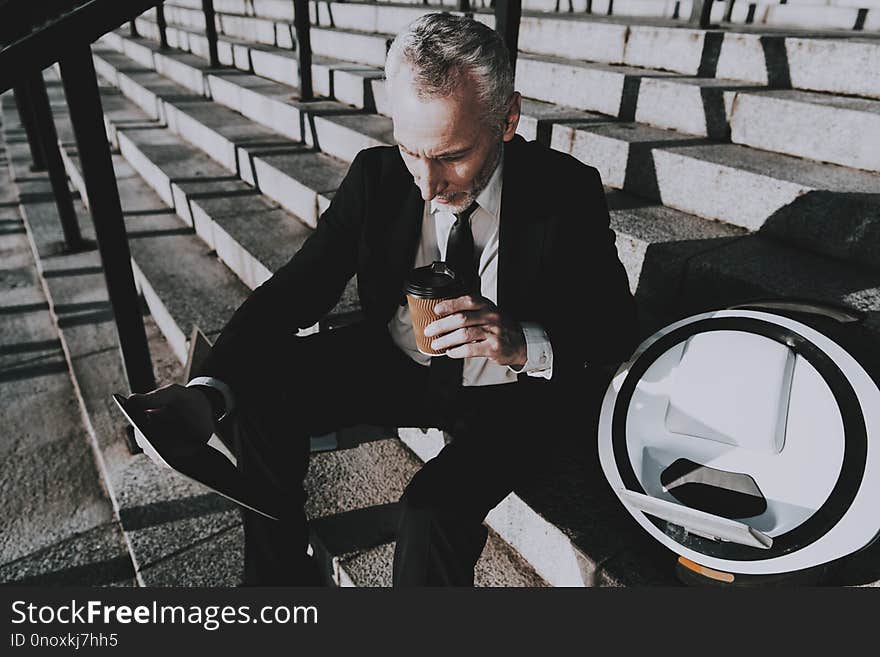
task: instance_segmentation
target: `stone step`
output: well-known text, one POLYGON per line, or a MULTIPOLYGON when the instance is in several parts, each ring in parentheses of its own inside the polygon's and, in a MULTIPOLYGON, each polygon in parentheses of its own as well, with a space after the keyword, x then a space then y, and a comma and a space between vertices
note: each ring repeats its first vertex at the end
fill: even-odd
MULTIPOLYGON (((305 511, 312 521, 313 545, 323 560, 325 569, 339 586, 390 586, 393 546, 399 514, 397 502, 410 478, 418 471, 421 463, 401 441, 394 439, 368 443, 353 449, 313 455, 305 484, 309 494, 305 511)), ((496 534, 490 531, 489 539, 475 570, 476 586, 502 586, 531 587, 548 585, 531 566, 496 534)))
POLYGON ((847 39, 776 35, 745 32, 725 32, 715 68, 715 77, 742 80, 773 87, 787 88, 880 98, 880 79, 870 72, 880 67, 880 41, 855 37, 847 39))
POLYGON ((312 49, 315 54, 337 58, 350 62, 374 66, 384 66, 387 49, 395 35, 370 32, 318 27, 312 26, 310 34, 312 49))
POLYGON ((598 168, 606 185, 648 198, 662 201, 663 205, 703 217, 762 232, 803 248, 870 267, 876 267, 880 261, 877 236, 880 178, 877 174, 760 151, 735 144, 719 144, 669 131, 631 123, 597 122, 583 124, 553 124, 551 146, 598 168))
MULTIPOLYGON (((322 2, 310 2, 313 27, 331 27, 340 29, 396 35, 412 22, 423 15, 449 9, 441 7, 437 1, 423 4, 402 4, 359 2, 345 3, 320 1, 322 2)), ((452 14, 461 16, 461 12, 452 10, 452 14)))
POLYGON ((635 118, 638 122, 781 153, 873 171, 880 171, 880 101, 794 90, 772 90, 756 88, 744 82, 711 78, 645 77, 640 80, 635 118))
POLYGON ((732 23, 742 23, 752 25, 821 30, 857 30, 865 32, 877 31, 880 25, 875 14, 880 13, 875 9, 863 9, 858 7, 809 5, 751 2, 749 3, 735 3, 730 18, 732 23))
POLYGON ((691 0, 594 0, 591 4, 591 14, 610 15, 622 17, 647 18, 687 19, 690 15, 692 4, 691 0))
POLYGON ((610 118, 604 115, 523 97, 520 120, 516 132, 529 140, 536 140, 550 147, 554 124, 583 124, 591 122, 608 122, 610 118))
POLYGON ((725 223, 706 221, 662 205, 649 204, 624 192, 613 190, 607 193, 612 227, 617 234, 618 253, 628 272, 631 288, 642 308, 648 309, 649 325, 654 315, 660 322, 690 313, 761 298, 794 298, 815 299, 869 313, 869 329, 880 336, 880 272, 810 252, 798 244, 790 245, 762 232, 752 233, 725 223))
MULTIPOLYGON (((346 116, 322 116, 322 112, 345 112, 344 106, 330 102, 310 105, 307 118, 300 105, 290 104, 290 116, 296 117, 304 138, 303 144, 262 126, 226 106, 210 100, 168 80, 153 71, 140 68, 136 62, 116 52, 98 50, 93 55, 98 71, 151 117, 162 121, 225 167, 298 216, 310 226, 316 226, 317 216, 329 205, 329 194, 339 183, 346 167, 333 157, 347 159, 353 158, 349 141, 344 138, 351 122, 375 123, 368 115, 346 116), (313 185, 318 194, 307 193, 302 182, 313 185), (309 146, 320 146, 320 154, 309 146)), ((260 93, 268 86, 253 76, 244 81, 221 75, 210 78, 212 89, 229 105, 236 105, 247 114, 255 115, 268 103, 275 102, 280 112, 279 100, 260 93)), ((370 141, 365 137, 360 137, 361 143, 370 141)), ((275 119, 263 120, 274 123, 275 119)))
POLYGON ((662 71, 599 63, 581 62, 559 57, 532 55, 519 55, 517 62, 516 87, 525 97, 551 103, 600 113, 626 120, 633 120, 637 104, 641 82, 652 77, 667 78, 675 74, 662 71))

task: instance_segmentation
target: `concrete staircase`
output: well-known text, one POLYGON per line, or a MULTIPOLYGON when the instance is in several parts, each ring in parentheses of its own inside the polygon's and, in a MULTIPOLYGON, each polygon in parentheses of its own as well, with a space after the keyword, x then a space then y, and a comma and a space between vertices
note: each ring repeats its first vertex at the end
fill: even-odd
MULTIPOLYGON (((644 331, 681 314, 762 296, 810 297, 867 311, 871 329, 880 332, 880 40, 868 35, 879 11, 866 0, 823 6, 788 3, 751 9, 729 29, 695 29, 682 24, 690 3, 649 0, 582 1, 526 0, 520 34, 516 85, 526 98, 520 132, 599 168, 607 189, 618 250, 646 318, 644 331), (855 16, 845 31, 836 15, 855 16)), ((276 0, 214 0, 221 68, 210 68, 200 1, 169 0, 165 5, 169 50, 161 50, 152 10, 136 20, 139 38, 123 30, 105 35, 92 49, 96 68, 108 85, 102 90, 107 134, 113 146, 138 284, 169 351, 182 362, 193 324, 214 336, 247 293, 287 260, 315 226, 355 154, 364 147, 393 142, 381 68, 389 41, 402 26, 441 3, 311 2, 314 102, 299 101, 292 3, 276 0)), ((596 462, 589 427, 568 437, 545 480, 513 493, 490 514, 491 539, 477 572, 481 584, 557 586, 671 584, 673 556, 637 529, 608 489, 596 462)), ((307 484, 314 529, 313 547, 336 584, 381 585, 389 581, 396 499, 409 476, 444 445, 440 431, 402 428, 340 435, 341 449, 314 455, 307 484)), ((178 553, 210 582, 209 564, 240 548, 240 529, 231 524, 224 532, 203 534, 197 547, 178 553)), ((332 314, 311 330, 325 330, 358 316, 357 292, 351 285, 332 314)), ((66 149, 67 170, 86 201, 74 149, 66 149)), ((157 565, 143 581, 173 582, 157 565)), ((474 2, 477 18, 493 26, 493 13, 474 2)), ((69 146, 69 130, 58 115, 60 139, 69 146)))

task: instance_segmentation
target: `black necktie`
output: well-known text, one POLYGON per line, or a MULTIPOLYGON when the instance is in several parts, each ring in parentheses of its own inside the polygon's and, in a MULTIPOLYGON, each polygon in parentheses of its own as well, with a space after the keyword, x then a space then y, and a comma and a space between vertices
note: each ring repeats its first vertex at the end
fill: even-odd
MULTIPOLYGON (((468 293, 479 293, 479 280, 474 250, 474 242, 470 222, 471 216, 478 206, 475 200, 467 209, 455 215, 456 219, 450 230, 447 240, 446 257, 445 262, 460 280, 468 293)), ((438 393, 445 394, 453 393, 461 385, 464 359, 441 356, 434 356, 431 361, 430 370, 430 379, 438 393)))
POLYGON ((479 292, 477 269, 474 250, 474 243, 470 220, 471 216, 478 206, 475 200, 470 206, 460 213, 456 214, 456 220, 451 228, 447 239, 446 258, 445 262, 459 278, 468 292, 479 292))

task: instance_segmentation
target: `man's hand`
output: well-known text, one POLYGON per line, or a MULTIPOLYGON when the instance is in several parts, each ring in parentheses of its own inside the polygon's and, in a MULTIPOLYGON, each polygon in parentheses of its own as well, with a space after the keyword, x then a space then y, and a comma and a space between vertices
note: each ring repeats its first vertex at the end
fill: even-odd
POLYGON ((496 305, 486 298, 475 295, 468 295, 445 300, 437 304, 433 311, 442 317, 425 327, 425 337, 439 336, 431 342, 431 347, 438 351, 446 350, 445 354, 451 358, 485 357, 502 365, 521 369, 527 361, 526 341, 520 324, 499 311, 496 305))
POLYGON ((149 416, 153 416, 177 428, 177 433, 189 440, 203 444, 208 442, 214 430, 214 425, 210 403, 205 394, 194 387, 185 387, 178 384, 172 384, 144 394, 131 394, 130 402, 149 416))

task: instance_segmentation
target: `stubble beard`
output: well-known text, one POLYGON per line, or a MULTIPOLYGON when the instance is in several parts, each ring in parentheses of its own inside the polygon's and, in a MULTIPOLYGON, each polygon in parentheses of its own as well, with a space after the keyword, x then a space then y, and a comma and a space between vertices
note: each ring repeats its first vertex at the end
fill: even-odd
POLYGON ((444 201, 449 212, 456 213, 461 212, 468 208, 485 188, 492 176, 501 157, 503 146, 503 142, 499 139, 493 151, 487 159, 482 167, 473 180, 472 185, 470 190, 466 192, 458 192, 454 194, 455 199, 455 203, 447 203, 444 201))

